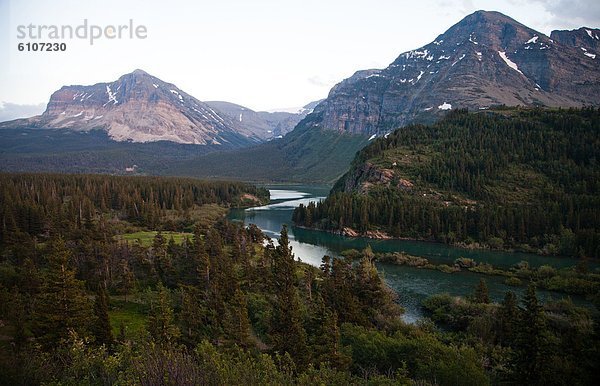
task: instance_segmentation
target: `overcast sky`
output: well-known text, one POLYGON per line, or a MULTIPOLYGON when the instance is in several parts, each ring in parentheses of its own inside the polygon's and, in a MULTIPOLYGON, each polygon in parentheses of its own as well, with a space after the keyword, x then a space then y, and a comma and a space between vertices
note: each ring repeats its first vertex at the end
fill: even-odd
POLYGON ((201 100, 226 100, 258 110, 297 106, 326 97, 330 87, 360 69, 386 67, 402 52, 425 45, 465 16, 479 9, 500 11, 545 34, 555 29, 574 29, 582 26, 600 27, 600 0, 572 0, 526 1, 428 0, 410 1, 388 0, 168 0, 0 0, 0 101, 9 102, 4 105, 46 103, 51 93, 63 85, 96 83, 115 80, 121 75, 140 68, 180 88, 201 100), (127 24, 132 18, 135 25, 145 25, 148 31, 146 39, 101 40, 92 45, 82 40, 63 40, 67 45, 67 52, 18 52, 18 42, 35 41, 17 39, 17 25, 81 25, 84 19, 101 26, 127 24))

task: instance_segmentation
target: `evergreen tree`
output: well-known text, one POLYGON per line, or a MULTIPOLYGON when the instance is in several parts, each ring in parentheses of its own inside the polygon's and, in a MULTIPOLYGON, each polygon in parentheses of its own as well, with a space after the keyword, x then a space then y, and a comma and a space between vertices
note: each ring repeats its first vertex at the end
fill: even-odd
POLYGON ((41 282, 40 274, 35 264, 31 258, 26 258, 23 263, 20 270, 20 276, 21 278, 20 287, 22 291, 29 295, 34 295, 38 293, 40 288, 41 282))
POLYGON ((194 267, 193 271, 188 274, 193 274, 196 279, 191 282, 194 284, 199 284, 201 289, 208 290, 210 282, 210 261, 201 233, 201 228, 197 225, 194 230, 194 236, 193 241, 194 245, 192 258, 194 267))
POLYGON ((337 314, 325 305, 319 293, 312 304, 312 311, 308 331, 310 331, 310 348, 314 364, 319 365, 323 363, 329 363, 330 366, 339 370, 346 370, 351 362, 351 358, 341 350, 340 337, 340 332, 337 320, 337 314))
POLYGON ((28 320, 28 314, 26 311, 24 296, 19 292, 15 289, 9 304, 10 305, 9 318, 11 323, 14 327, 13 341, 17 349, 21 348, 26 343, 26 324, 28 320))
POLYGON ((365 315, 361 309, 361 305, 356 292, 355 284, 357 281, 355 277, 355 273, 352 268, 352 260, 349 258, 345 259, 337 258, 332 259, 325 255, 321 268, 324 273, 325 277, 322 284, 322 292, 325 303, 336 312, 341 323, 349 322, 366 326, 370 324, 369 315, 365 315))
POLYGON ((472 298, 475 303, 480 303, 489 304, 490 300, 489 293, 486 281, 482 278, 481 278, 476 288, 472 298))
POLYGON ((180 335, 180 330, 174 323, 174 314, 170 299, 170 294, 169 290, 159 283, 158 288, 158 294, 156 300, 152 302, 147 325, 149 333, 156 342, 162 344, 172 344, 176 342, 180 335))
POLYGON ((358 295, 361 305, 363 315, 368 315, 372 321, 377 312, 381 311, 380 309, 388 300, 388 292, 382 282, 374 263, 374 254, 369 244, 363 252, 363 256, 358 264, 355 268, 356 272, 355 278, 356 278, 355 288, 353 292, 358 295))
POLYGON ((120 271, 119 287, 121 291, 125 296, 125 301, 127 301, 127 298, 131 291, 135 286, 135 274, 131 269, 127 260, 122 260, 120 267, 121 273, 120 271))
POLYGON ((75 278, 75 272, 69 265, 71 253, 62 239, 58 239, 51 243, 48 259, 48 269, 44 279, 42 289, 37 301, 34 323, 34 332, 39 341, 44 345, 48 347, 55 345, 68 338, 70 329, 76 331, 81 337, 87 333, 91 318, 90 305, 83 287, 83 283, 75 278))
POLYGON ((270 328, 270 334, 274 350, 282 355, 286 352, 290 354, 299 368, 306 366, 309 362, 309 356, 306 335, 303 325, 301 306, 296 286, 295 263, 288 237, 287 228, 284 224, 279 240, 279 245, 274 249, 272 266, 273 272, 273 288, 276 298, 270 328))
POLYGON ((247 302, 246 298, 243 292, 238 289, 229 303, 226 312, 225 331, 231 341, 243 347, 248 347, 250 344, 250 322, 248 317, 247 302))
POLYGON ((548 331, 546 325, 546 319, 542 307, 538 301, 534 284, 530 283, 523 298, 524 308, 520 310, 519 326, 516 339, 515 346, 516 354, 514 360, 515 375, 517 380, 520 384, 534 385, 544 383, 543 378, 547 358, 546 357, 549 341, 548 331))
POLYGON ((204 339, 214 337, 211 331, 210 321, 214 318, 209 317, 208 311, 204 300, 206 293, 193 286, 186 286, 181 289, 181 311, 179 315, 180 325, 181 323, 182 338, 185 343, 192 347, 199 343, 204 339))
POLYGON ((93 310, 95 319, 92 328, 92 332, 96 339, 96 343, 105 345, 109 348, 114 343, 114 339, 108 313, 109 298, 104 285, 100 282, 96 295, 93 310))
POLYGON ((168 251, 169 249, 162 233, 159 231, 154 238, 152 249, 154 254, 156 270, 163 284, 168 287, 173 287, 175 284, 175 272, 173 266, 173 261, 171 256, 168 251))
POLYGON ((498 339, 500 343, 509 346, 514 342, 516 331, 517 333, 517 325, 519 314, 516 295, 511 291, 507 291, 498 311, 498 339))

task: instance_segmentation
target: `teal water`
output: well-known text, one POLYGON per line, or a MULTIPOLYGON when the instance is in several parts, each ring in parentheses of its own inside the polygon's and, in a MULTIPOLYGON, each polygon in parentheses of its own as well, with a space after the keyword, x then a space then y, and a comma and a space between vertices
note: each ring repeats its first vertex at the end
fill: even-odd
MULTIPOLYGON (((277 239, 282 226, 287 223, 289 230, 290 244, 296 257, 313 266, 319 266, 324 255, 339 256, 342 251, 353 248, 360 250, 370 244, 374 252, 388 252, 403 251, 411 255, 422 256, 437 264, 443 263, 452 264, 457 257, 468 257, 480 262, 487 262, 499 267, 507 268, 521 261, 527 261, 532 267, 547 264, 557 267, 575 266, 578 262, 574 259, 561 257, 550 257, 524 253, 481 250, 468 250, 437 243, 403 240, 377 240, 365 238, 351 238, 320 231, 300 228, 292 226, 291 220, 293 209, 301 203, 322 199, 328 194, 329 188, 324 186, 288 185, 284 186, 267 186, 271 193, 271 204, 264 206, 242 210, 238 209, 232 210, 228 217, 232 220, 243 221, 247 224, 254 223, 269 237, 277 239)), ((378 268, 389 286, 398 293, 400 303, 405 309, 404 320, 413 323, 423 316, 420 304, 425 298, 433 294, 446 292, 459 297, 472 293, 480 278, 484 277, 487 282, 491 298, 497 301, 502 299, 506 291, 511 290, 520 295, 524 288, 505 286, 503 277, 485 276, 470 272, 461 272, 448 274, 437 271, 387 264, 378 264, 378 268)), ((542 299, 563 298, 563 294, 540 290, 539 294, 542 299)), ((575 303, 586 303, 584 299, 573 297, 575 303)))

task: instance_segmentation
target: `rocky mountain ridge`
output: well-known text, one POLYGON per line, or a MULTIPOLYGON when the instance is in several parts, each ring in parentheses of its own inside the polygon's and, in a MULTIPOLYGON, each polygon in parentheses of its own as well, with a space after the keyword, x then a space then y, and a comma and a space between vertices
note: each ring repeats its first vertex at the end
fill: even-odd
POLYGON ((600 90, 600 60, 595 54, 600 35, 597 29, 584 28, 573 31, 555 31, 552 38, 530 28, 498 12, 478 11, 466 17, 432 42, 420 48, 403 53, 386 68, 358 71, 352 76, 332 88, 327 99, 314 110, 322 114, 322 128, 344 132, 380 135, 413 121, 434 121, 447 110, 454 108, 485 109, 497 105, 518 106, 569 106, 598 105, 600 90))
POLYGON ((219 112, 170 83, 165 82, 141 70, 136 70, 131 73, 123 75, 116 81, 86 86, 77 85, 65 86, 53 93, 45 111, 41 116, 2 123, 0 127, 27 127, 82 130, 103 129, 114 141, 148 142, 167 141, 179 143, 203 145, 222 145, 237 147, 261 142, 260 137, 225 114, 219 112))

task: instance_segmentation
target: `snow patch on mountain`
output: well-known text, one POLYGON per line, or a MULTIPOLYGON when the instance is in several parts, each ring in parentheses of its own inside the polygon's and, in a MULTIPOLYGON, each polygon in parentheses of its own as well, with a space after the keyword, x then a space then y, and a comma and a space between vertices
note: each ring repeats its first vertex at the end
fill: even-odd
POLYGON ((108 101, 103 105, 105 106, 112 101, 115 105, 118 103, 118 99, 117 101, 115 94, 112 91, 109 85, 106 85, 106 92, 108 96, 108 101))
POLYGON ((503 60, 509 67, 523 75, 524 75, 519 69, 516 63, 512 62, 507 56, 505 52, 499 51, 498 52, 499 55, 503 60))
POLYGON ((528 40, 525 44, 529 44, 534 43, 534 45, 537 41, 539 37, 536 34, 535 36, 528 40))

